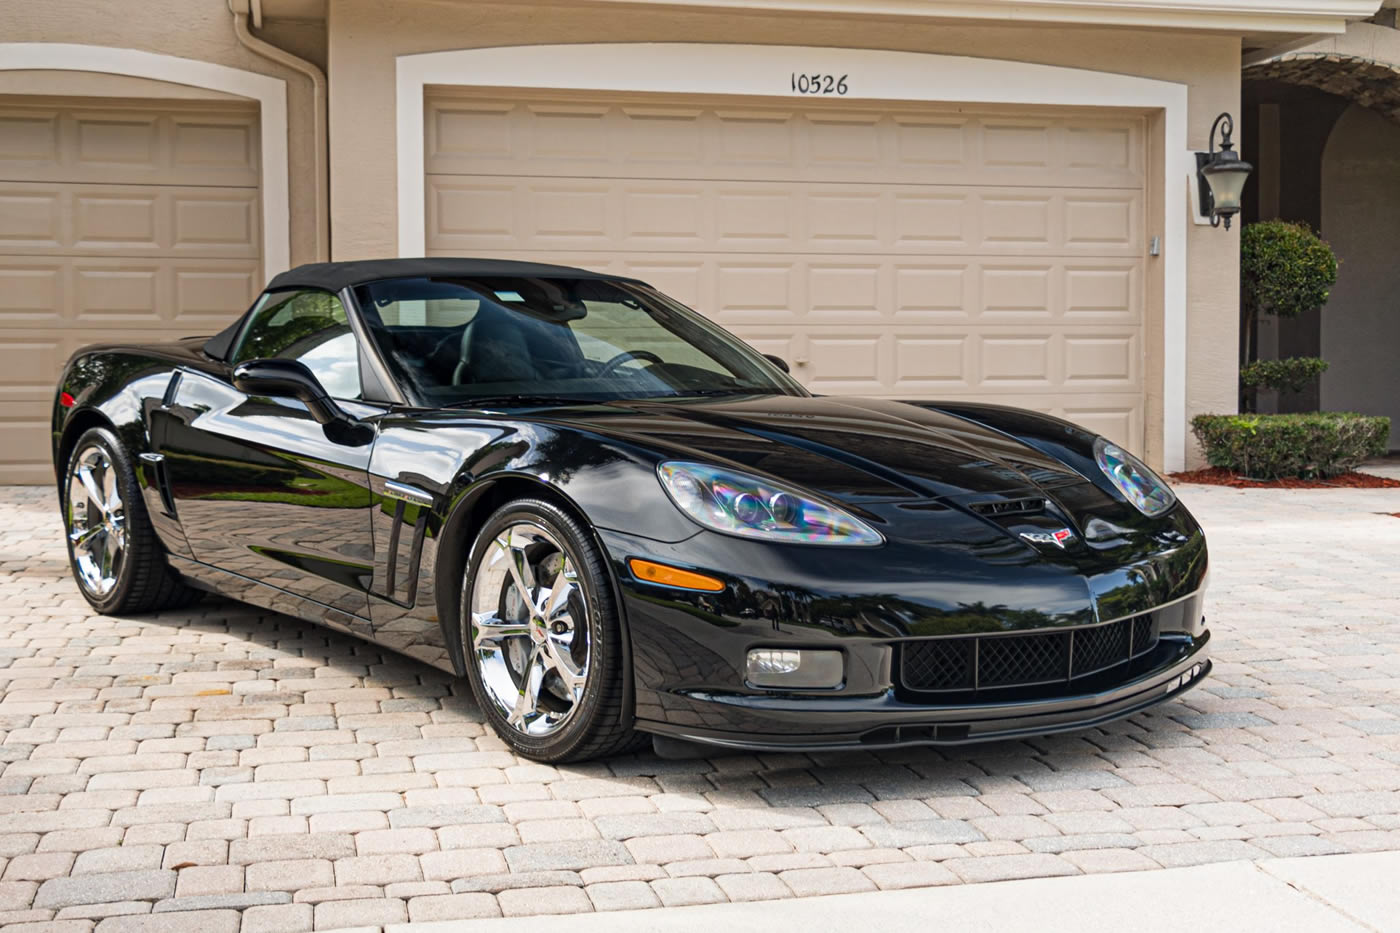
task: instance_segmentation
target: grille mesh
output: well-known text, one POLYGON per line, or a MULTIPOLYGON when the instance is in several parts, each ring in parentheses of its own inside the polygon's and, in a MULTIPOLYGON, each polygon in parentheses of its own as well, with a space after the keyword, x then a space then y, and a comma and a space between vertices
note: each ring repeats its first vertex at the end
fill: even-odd
POLYGON ((973 657, 974 639, 961 638, 940 640, 927 643, 924 649, 912 654, 907 654, 904 661, 904 679, 922 683, 947 684, 942 689, 969 689, 973 687, 974 661, 973 657))
POLYGON ((988 687, 1030 684, 1065 679, 1068 640, 1060 634, 1045 634, 982 639, 979 648, 978 685, 988 687))
POLYGON ((1155 646, 1158 634, 1153 617, 1149 615, 1145 615, 1132 618, 1132 652, 1134 657, 1141 655, 1155 646))
POLYGON ((965 691, 1064 683, 1121 665, 1154 649, 1158 639, 1157 627, 1149 614, 1107 624, 1055 632, 913 640, 900 645, 900 678, 904 688, 924 692, 965 691))
POLYGON ((1130 625, 1121 622, 1108 625, 1084 629, 1075 633, 1073 640, 1073 676, 1081 676, 1127 660, 1129 655, 1129 645, 1130 625))

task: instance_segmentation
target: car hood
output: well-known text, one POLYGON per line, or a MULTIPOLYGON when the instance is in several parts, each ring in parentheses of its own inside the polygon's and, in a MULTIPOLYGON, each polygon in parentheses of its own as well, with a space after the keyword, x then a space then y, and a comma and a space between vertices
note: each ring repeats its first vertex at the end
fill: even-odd
POLYGON ((783 396, 759 396, 721 399, 617 402, 568 412, 567 423, 666 450, 668 457, 727 462, 767 474, 844 503, 975 496, 1014 497, 1085 482, 1084 478, 1060 462, 1010 436, 971 421, 922 405, 875 399, 783 396))

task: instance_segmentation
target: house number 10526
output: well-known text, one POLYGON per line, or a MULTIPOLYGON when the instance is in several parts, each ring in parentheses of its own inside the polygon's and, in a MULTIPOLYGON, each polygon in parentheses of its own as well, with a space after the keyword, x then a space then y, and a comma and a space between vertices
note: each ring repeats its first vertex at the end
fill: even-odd
POLYGON ((817 73, 809 74, 793 72, 791 76, 791 90, 795 93, 814 95, 846 95, 848 91, 847 81, 848 75, 838 75, 817 73))

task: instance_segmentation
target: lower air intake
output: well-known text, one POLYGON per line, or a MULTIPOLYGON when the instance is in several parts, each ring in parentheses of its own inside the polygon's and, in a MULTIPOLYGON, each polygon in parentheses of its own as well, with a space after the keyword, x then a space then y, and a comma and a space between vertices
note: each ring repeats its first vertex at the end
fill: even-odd
POLYGON ((1158 643, 1158 630, 1151 615, 1143 615, 1109 623, 1060 631, 911 640, 900 645, 899 671, 902 687, 911 691, 943 693, 1063 684, 1112 670, 1152 651, 1158 643))

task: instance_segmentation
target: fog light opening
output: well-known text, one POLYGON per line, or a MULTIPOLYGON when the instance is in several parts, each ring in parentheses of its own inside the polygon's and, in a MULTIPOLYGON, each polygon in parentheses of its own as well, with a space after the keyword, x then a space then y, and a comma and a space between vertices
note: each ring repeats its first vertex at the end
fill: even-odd
POLYGON ((844 663, 841 651, 827 650, 758 648, 747 653, 746 678, 749 684, 755 687, 785 689, 829 689, 841 686, 844 681, 844 663))

